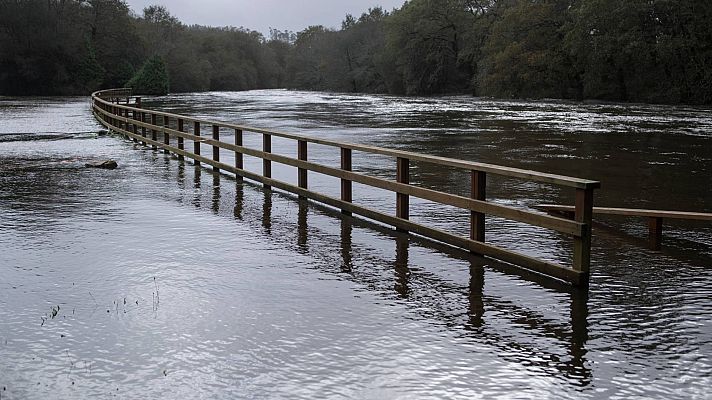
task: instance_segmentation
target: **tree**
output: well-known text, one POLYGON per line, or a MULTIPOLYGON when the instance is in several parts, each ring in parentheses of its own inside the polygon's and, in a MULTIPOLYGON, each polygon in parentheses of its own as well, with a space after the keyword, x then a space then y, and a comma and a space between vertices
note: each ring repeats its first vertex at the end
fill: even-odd
POLYGON ((499 2, 493 11, 498 14, 489 27, 489 33, 482 50, 476 80, 480 94, 508 98, 533 97, 546 97, 565 98, 576 96, 577 83, 575 77, 571 73, 571 61, 562 47, 563 34, 562 29, 567 21, 571 0, 540 0, 536 1, 519 1, 499 2))
POLYGON ((131 87, 135 93, 150 95, 164 95, 168 93, 169 89, 169 80, 165 65, 162 59, 158 56, 154 56, 148 60, 144 64, 134 76, 126 83, 125 87, 131 87))
POLYGON ((583 84, 583 97, 627 101, 668 102, 709 102, 712 98, 712 51, 710 47, 712 32, 709 21, 712 16, 712 3, 695 0, 672 1, 668 0, 632 0, 621 3, 611 0, 589 0, 580 2, 572 8, 573 16, 565 37, 565 45, 575 61, 574 68, 581 77, 583 84))
POLYGON ((87 92, 91 92, 100 88, 106 75, 106 70, 99 64, 93 47, 91 42, 87 40, 86 45, 86 55, 79 65, 79 69, 77 77, 79 82, 78 83, 85 88, 87 92))
POLYGON ((385 22, 389 14, 379 7, 369 9, 357 19, 348 14, 342 25, 342 30, 339 34, 339 45, 337 50, 346 65, 347 74, 340 74, 342 81, 340 86, 348 88, 348 91, 359 92, 385 92, 387 88, 384 78, 385 72, 388 67, 379 61, 384 50, 385 36, 385 22))
POLYGON ((141 31, 147 51, 150 56, 158 55, 165 58, 169 55, 176 45, 184 25, 178 19, 171 15, 166 6, 152 5, 143 9, 143 17, 139 20, 137 25, 141 31))
MULTIPOLYGON (((142 41, 137 32, 127 4, 122 0, 86 0, 82 1, 72 1, 79 5, 80 12, 75 16, 79 19, 78 24, 84 32, 84 36, 88 35, 98 63, 103 67, 106 73, 102 86, 107 87, 118 87, 131 78, 130 74, 144 59, 142 55, 142 41)), ((54 0, 57 4, 66 2, 54 0)))
POLYGON ((467 2, 460 0, 413 0, 406 3, 388 19, 386 27, 386 44, 384 58, 381 63, 395 65, 396 69, 386 79, 392 92, 410 94, 430 94, 468 90, 472 72, 470 64, 462 62, 461 50, 474 21, 467 2))
POLYGON ((325 70, 328 67, 335 68, 331 63, 333 57, 328 54, 333 51, 334 36, 334 32, 326 29, 324 26, 311 26, 298 33, 291 53, 288 59, 288 68, 287 72, 289 81, 293 87, 305 89, 323 90, 328 88, 327 77, 325 70))
POLYGON ((655 51, 662 68, 662 81, 669 83, 661 90, 666 96, 657 98, 661 101, 707 104, 712 103, 712 23, 712 2, 701 0, 678 1, 668 0, 656 0, 653 4, 653 9, 656 34, 655 51))

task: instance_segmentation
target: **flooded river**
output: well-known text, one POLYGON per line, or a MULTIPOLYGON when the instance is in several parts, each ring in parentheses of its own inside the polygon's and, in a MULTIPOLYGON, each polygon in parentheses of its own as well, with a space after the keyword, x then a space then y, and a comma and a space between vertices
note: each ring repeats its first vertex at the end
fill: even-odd
MULTIPOLYGON (((588 292, 546 281, 506 265, 382 227, 291 196, 193 166, 105 132, 91 116, 89 98, 0 99, 0 399, 141 398, 367 399, 578 398, 709 398, 712 385, 712 224, 666 220, 662 251, 647 250, 647 221, 636 218, 601 217, 594 228, 591 284, 588 292), (117 160, 121 168, 111 171, 83 168, 85 162, 108 158, 117 160)), ((652 208, 712 212, 712 118, 709 108, 478 100, 466 97, 408 98, 269 90, 234 93, 187 94, 143 99, 146 107, 290 132, 600 180, 603 188, 595 194, 596 206, 652 208)), ((488 242, 555 262, 569 263, 572 245, 564 235, 497 218, 487 218, 488 242)), ((488 183, 488 200, 525 209, 539 203, 572 203, 572 189, 492 177, 488 183)), ((467 174, 415 162, 411 183, 459 194, 469 193, 467 174)), ((467 214, 411 198, 412 219, 463 234, 467 232, 467 214)), ((393 179, 395 160, 354 152, 354 170, 393 179)), ((355 184, 354 202, 391 213, 395 211, 394 195, 355 184)), ((338 167, 338 150, 312 145, 309 159, 338 167)), ((337 196, 337 180, 309 173, 311 189, 337 196)), ((273 165, 273 177, 295 184, 296 169, 273 165)), ((274 138, 273 152, 295 156, 295 143, 274 138)), ((261 137, 245 135, 246 146, 259 148, 261 137)), ((246 168, 260 172, 261 162, 247 157, 246 168)), ((226 151, 222 161, 233 162, 226 151)))

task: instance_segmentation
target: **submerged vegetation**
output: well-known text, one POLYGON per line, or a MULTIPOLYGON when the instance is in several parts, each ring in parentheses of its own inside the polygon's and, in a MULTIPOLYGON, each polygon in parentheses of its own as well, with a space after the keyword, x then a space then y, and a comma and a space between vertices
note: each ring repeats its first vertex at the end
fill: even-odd
POLYGON ((358 17, 347 15, 338 30, 316 25, 297 33, 272 30, 268 39, 259 33, 242 28, 216 28, 182 24, 162 6, 150 6, 136 16, 122 0, 29 0, 0 2, 0 94, 83 94, 92 89, 133 85, 149 93, 219 90, 240 90, 283 87, 316 90, 423 95, 458 93, 509 98, 557 98, 704 104, 712 103, 712 4, 706 0, 462 0, 409 0, 399 9, 388 11, 375 6, 358 17))

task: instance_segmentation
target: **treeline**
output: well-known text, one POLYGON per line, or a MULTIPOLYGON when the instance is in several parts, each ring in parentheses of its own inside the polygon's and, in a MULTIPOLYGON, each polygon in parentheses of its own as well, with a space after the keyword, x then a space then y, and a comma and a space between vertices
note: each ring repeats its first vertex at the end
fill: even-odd
POLYGON ((141 15, 134 15, 122 0, 0 0, 0 94, 83 94, 96 88, 149 83, 163 79, 171 91, 237 90, 283 87, 316 90, 423 95, 459 93, 506 98, 557 98, 701 104, 712 104, 712 1, 701 0, 411 0, 395 11, 374 7, 356 18, 348 14, 338 30, 316 25, 296 33, 273 30, 269 38, 248 29, 185 26, 162 7, 147 7, 141 15))
POLYGON ((283 44, 269 44, 261 34, 243 29, 187 26, 180 22, 163 7, 153 6, 144 9, 142 15, 134 15, 123 0, 0 0, 0 95, 36 95, 85 94, 98 88, 121 87, 130 82, 143 84, 153 92, 159 92, 165 87, 173 91, 242 90, 283 86, 283 66, 278 61, 272 48, 283 44))
POLYGON ((338 31, 313 26, 297 35, 288 64, 288 80, 295 88, 419 95, 468 92, 475 95, 505 98, 556 98, 675 103, 712 103, 712 0, 411 0, 398 10, 388 13, 379 8, 372 9, 358 18, 347 17, 338 31))

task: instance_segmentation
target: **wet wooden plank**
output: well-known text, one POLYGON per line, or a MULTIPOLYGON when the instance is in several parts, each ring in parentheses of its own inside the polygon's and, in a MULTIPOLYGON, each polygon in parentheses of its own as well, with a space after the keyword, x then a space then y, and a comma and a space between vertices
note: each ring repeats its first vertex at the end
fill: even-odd
POLYGON ((574 238, 573 269, 582 273, 588 274, 590 269, 591 241, 592 241, 592 229, 593 189, 576 189, 574 216, 575 221, 583 224, 581 235, 574 238))
MULTIPOLYGON (((621 208, 599 207, 593 207, 593 213, 601 215, 633 216, 663 218, 668 219, 697 220, 708 221, 712 221, 712 213, 705 213, 681 211, 660 210, 648 209, 621 208)), ((574 206, 546 204, 540 204, 533 207, 544 211, 561 212, 570 212, 575 211, 574 206)))
MULTIPOLYGON (((342 201, 351 203, 353 200, 353 185, 351 180, 344 178, 340 178, 341 190, 340 192, 342 201)), ((352 171, 352 149, 340 148, 340 156, 341 160, 340 164, 342 170, 348 172, 352 171)), ((342 209, 342 213, 350 215, 349 211, 342 209)))
MULTIPOLYGON (((271 153, 272 149, 272 136, 266 133, 262 135, 263 137, 263 153, 267 154, 271 153)), ((270 179, 272 175, 271 170, 271 160, 266 157, 261 157, 263 160, 263 176, 270 179)), ((265 184, 265 188, 269 190, 270 186, 265 184)))
MULTIPOLYGON (((238 169, 244 169, 244 161, 243 154, 239 152, 235 151, 234 153, 235 161, 235 167, 238 169)), ((243 143, 243 131, 239 129, 235 129, 234 138, 234 142, 235 146, 242 147, 243 143)), ((238 181, 242 181, 242 176, 237 176, 238 181)))
MULTIPOLYGON (((169 145, 170 143, 170 137, 168 132, 170 131, 170 119, 169 117, 164 115, 163 117, 163 121, 164 129, 162 130, 163 136, 163 141, 165 145, 169 145)), ((170 152, 164 148, 164 153, 168 154, 170 152)))
MULTIPOLYGON (((157 142, 157 128, 158 130, 157 121, 157 116, 155 113, 151 113, 151 124, 147 126, 151 127, 151 139, 153 142, 157 142)), ((158 147, 157 145, 153 144, 152 146, 152 150, 157 151, 158 147)))
MULTIPOLYGON (((194 154, 199 155, 201 154, 201 123, 198 121, 192 121, 194 126, 193 131, 194 134, 192 136, 194 150, 193 151, 194 154)), ((198 160, 196 158, 195 163, 196 166, 200 165, 198 160)))
MULTIPOLYGON (((481 201, 486 201, 486 173, 481 171, 471 171, 471 198, 481 201)), ((471 211, 470 222, 470 239, 483 242, 485 241, 485 214, 477 211, 471 211)))
MULTIPOLYGON (((220 126, 218 125, 213 125, 212 133, 212 137, 213 141, 218 142, 220 141, 220 126)), ((214 144, 212 147, 212 151, 213 159, 214 161, 219 162, 220 160, 220 147, 214 144)), ((213 171, 219 172, 219 168, 213 167, 213 171)))
MULTIPOLYGON (((308 170, 304 168, 298 168, 298 186, 305 189, 308 188, 308 170)), ((308 157, 308 148, 307 146, 308 142, 301 140, 298 143, 298 159, 302 161, 307 161, 308 157)))
MULTIPOLYGON (((406 220, 409 219, 409 195, 396 190, 396 217, 406 220)), ((404 158, 397 158, 396 175, 397 182, 403 185, 409 185, 410 181, 409 176, 409 160, 404 158)))
MULTIPOLYGON (((177 121, 177 130, 180 132, 184 132, 184 119, 180 118, 177 121)), ((177 136, 177 144, 179 149, 184 150, 184 137, 180 136, 177 136)), ((179 159, 184 159, 184 157, 179 155, 179 159)))

